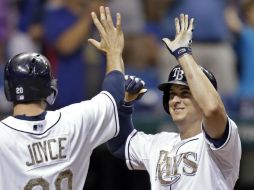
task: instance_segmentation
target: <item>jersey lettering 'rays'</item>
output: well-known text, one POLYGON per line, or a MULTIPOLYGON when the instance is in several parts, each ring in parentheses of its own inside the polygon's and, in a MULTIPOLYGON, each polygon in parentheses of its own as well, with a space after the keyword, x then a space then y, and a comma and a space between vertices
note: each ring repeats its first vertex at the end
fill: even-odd
POLYGON ((196 174, 198 166, 196 160, 197 162, 197 153, 191 152, 182 153, 178 155, 176 155, 170 156, 169 152, 167 151, 162 150, 161 149, 159 158, 156 169, 156 181, 158 178, 162 186, 168 186, 173 184, 177 182, 180 179, 181 175, 191 176, 196 174))

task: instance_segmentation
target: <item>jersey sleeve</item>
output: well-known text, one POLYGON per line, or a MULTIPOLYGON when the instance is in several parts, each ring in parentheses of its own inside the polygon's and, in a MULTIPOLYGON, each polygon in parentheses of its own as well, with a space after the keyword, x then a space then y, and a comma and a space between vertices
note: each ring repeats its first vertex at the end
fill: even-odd
POLYGON ((91 150, 104 143, 118 134, 119 130, 119 124, 117 107, 114 99, 111 94, 105 91, 103 91, 90 100, 81 102, 82 103, 73 104, 59 110, 63 113, 63 117, 67 117, 69 122, 73 125, 80 137, 80 143, 90 144, 91 150))
POLYGON ((142 132, 138 132, 137 130, 133 130, 131 134, 128 136, 125 147, 125 156, 126 162, 128 169, 133 170, 146 170, 148 166, 149 158, 149 154, 151 150, 151 146, 153 142, 154 136, 155 135, 149 135, 142 132))
POLYGON ((234 121, 229 118, 228 117, 229 125, 229 132, 226 140, 224 144, 217 148, 206 138, 206 143, 207 143, 210 155, 217 164, 221 170, 225 177, 226 176, 232 176, 232 172, 233 173, 233 177, 237 179, 239 174, 240 161, 241 157, 241 143, 238 131, 238 129, 234 121))

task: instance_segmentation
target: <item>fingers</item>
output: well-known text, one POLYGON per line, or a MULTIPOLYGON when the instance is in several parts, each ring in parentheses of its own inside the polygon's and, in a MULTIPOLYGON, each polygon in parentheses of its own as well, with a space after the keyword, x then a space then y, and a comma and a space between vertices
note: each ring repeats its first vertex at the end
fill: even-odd
MULTIPOLYGON (((112 19, 111 13, 109 7, 105 7, 101 6, 100 9, 100 14, 101 22, 105 29, 105 30, 109 30, 115 27, 114 26, 112 19)), ((116 28, 119 30, 121 30, 121 17, 119 13, 116 14, 117 19, 116 24, 116 28)))
POLYGON ((194 28, 194 18, 191 18, 188 30, 189 31, 193 32, 194 28))
POLYGON ((136 90, 136 88, 140 88, 141 87, 139 86, 143 84, 138 82, 141 80, 137 78, 136 77, 127 75, 125 79, 126 80, 125 85, 125 90, 128 92, 132 93, 136 93, 140 90, 136 90))
POLYGON ((105 28, 109 27, 108 26, 108 24, 106 18, 106 12, 104 7, 102 6, 100 6, 100 20, 102 24, 104 27, 105 28))
MULTIPOLYGON (((98 30, 103 37, 104 33, 105 35, 107 30, 114 28, 113 22, 112 20, 111 13, 109 7, 100 6, 99 10, 100 12, 100 21, 98 18, 95 12, 92 12, 91 15, 94 23, 98 30)), ((120 25, 121 27, 121 18, 119 12, 117 16, 117 24, 119 28, 121 29, 120 25)))
POLYGON ((125 88, 126 92, 134 83, 134 79, 133 81, 134 77, 133 76, 125 75, 125 88))
POLYGON ((112 26, 113 26, 113 23, 110 10, 109 7, 107 7, 105 8, 106 14, 107 23, 112 26))
POLYGON ((178 18, 175 18, 175 23, 176 33, 177 35, 180 31, 180 27, 179 20, 178 18))
POLYGON ((138 93, 144 93, 148 90, 147 89, 145 90, 141 90, 144 89, 145 83, 144 81, 137 77, 133 76, 125 75, 125 81, 126 79, 125 86, 125 91, 133 94, 138 93))
POLYGON ((188 14, 180 14, 180 20, 177 18, 175 18, 175 22, 176 34, 177 34, 182 31, 182 32, 184 31, 188 31, 192 32, 194 29, 194 20, 192 17, 189 21, 189 18, 188 14))
POLYGON ((101 5, 99 9, 100 13, 100 20, 103 21, 101 20, 105 21, 106 19, 105 12, 105 8, 102 6, 101 5))
POLYGON ((181 30, 182 32, 185 28, 185 25, 184 14, 180 14, 180 22, 181 30))
POLYGON ((116 16, 117 20, 116 23, 116 27, 118 32, 122 30, 121 27, 121 17, 120 13, 117 13, 116 16))
POLYGON ((94 23, 94 24, 98 30, 98 32, 99 32, 101 36, 105 36, 106 34, 105 30, 104 29, 104 28, 101 23, 98 19, 97 14, 96 16, 95 12, 92 12, 91 15, 92 19, 94 23))
POLYGON ((188 15, 186 15, 188 14, 184 15, 184 19, 185 25, 184 23, 185 27, 184 30, 187 30, 188 28, 188 23, 189 19, 188 21, 188 15))
POLYGON ((133 102, 133 101, 141 99, 141 98, 147 91, 147 89, 143 87, 145 87, 145 82, 139 78, 134 76, 125 75, 125 101, 128 102, 133 102))

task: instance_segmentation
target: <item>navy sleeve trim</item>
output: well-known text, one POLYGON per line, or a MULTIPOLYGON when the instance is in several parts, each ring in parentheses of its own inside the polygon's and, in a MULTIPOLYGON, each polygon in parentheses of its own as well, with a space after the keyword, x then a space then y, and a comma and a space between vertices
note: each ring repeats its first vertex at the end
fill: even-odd
POLYGON ((119 72, 121 71, 114 70, 106 75, 103 82, 102 86, 102 90, 109 92, 113 97, 114 98, 117 105, 117 108, 123 100, 124 98, 125 88, 124 90, 125 79, 123 73, 119 72))
MULTIPOLYGON (((229 122, 227 118, 227 120, 226 127, 223 135, 220 139, 216 139, 212 138, 207 134, 205 130, 204 130, 205 134, 206 137, 208 141, 212 143, 215 147, 215 148, 219 148, 227 141, 229 133, 229 122)), ((204 127, 202 128, 204 129, 204 127)))
POLYGON ((131 115, 133 108, 128 106, 128 107, 121 105, 119 109, 118 116, 119 117, 120 131, 118 135, 114 138, 110 140, 107 142, 107 146, 109 150, 112 154, 118 158, 123 159, 125 159, 125 147, 126 141, 129 135, 130 135, 134 128, 133 125, 131 115))

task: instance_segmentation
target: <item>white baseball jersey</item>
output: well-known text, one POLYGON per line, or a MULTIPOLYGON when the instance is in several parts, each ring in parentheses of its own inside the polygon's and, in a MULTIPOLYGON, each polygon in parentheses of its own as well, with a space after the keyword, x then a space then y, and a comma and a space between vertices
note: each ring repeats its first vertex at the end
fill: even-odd
POLYGON ((229 118, 229 134, 225 143, 219 148, 215 148, 206 138, 204 132, 187 139, 181 140, 179 134, 175 133, 162 132, 155 135, 148 135, 141 132, 133 131, 127 139, 125 151, 126 162, 129 169, 142 170, 147 170, 150 176, 151 189, 154 190, 232 190, 238 177, 241 153, 241 144, 236 124, 231 120, 229 118))
POLYGON ((90 159, 93 149, 117 135, 119 130, 119 124, 116 104, 113 97, 107 92, 103 91, 92 99, 68 106, 56 111, 47 111, 45 120, 37 121, 30 121, 17 119, 11 116, 5 119, 0 122, 0 190, 82 190, 88 170, 90 159))

